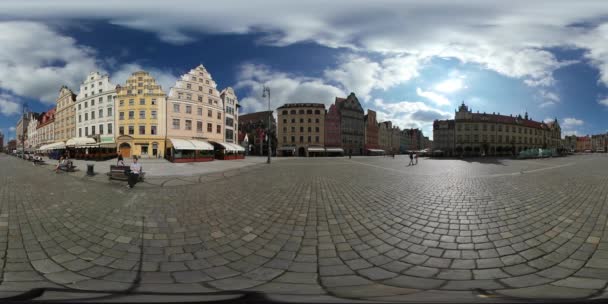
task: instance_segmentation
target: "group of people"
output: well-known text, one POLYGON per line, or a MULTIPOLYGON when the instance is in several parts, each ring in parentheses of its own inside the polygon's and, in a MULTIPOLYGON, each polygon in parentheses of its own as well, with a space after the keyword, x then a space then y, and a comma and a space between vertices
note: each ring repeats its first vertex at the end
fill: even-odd
POLYGON ((61 167, 71 167, 73 164, 71 160, 69 158, 69 154, 65 152, 64 156, 61 156, 54 170, 57 174, 58 173, 61 167))

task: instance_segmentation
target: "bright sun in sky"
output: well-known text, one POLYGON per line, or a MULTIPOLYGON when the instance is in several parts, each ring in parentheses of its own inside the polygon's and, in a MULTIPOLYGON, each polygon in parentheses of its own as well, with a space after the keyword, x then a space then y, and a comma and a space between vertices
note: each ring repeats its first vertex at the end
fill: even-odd
POLYGON ((444 93, 450 93, 461 90, 462 89, 467 87, 463 84, 463 83, 462 79, 450 79, 442 82, 434 86, 435 90, 444 93))

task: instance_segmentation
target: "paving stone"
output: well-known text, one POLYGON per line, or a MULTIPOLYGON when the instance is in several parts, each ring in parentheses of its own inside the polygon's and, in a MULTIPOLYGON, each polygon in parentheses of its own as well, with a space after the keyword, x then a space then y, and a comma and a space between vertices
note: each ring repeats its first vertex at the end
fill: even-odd
POLYGON ((32 261, 32 266, 38 271, 44 274, 46 274, 60 272, 64 271, 65 269, 49 259, 43 259, 45 260, 40 260, 32 261))
POLYGON ((605 288, 608 281, 604 280, 586 278, 574 277, 568 277, 568 278, 550 283, 553 285, 559 286, 576 288, 591 289, 601 289, 605 288))

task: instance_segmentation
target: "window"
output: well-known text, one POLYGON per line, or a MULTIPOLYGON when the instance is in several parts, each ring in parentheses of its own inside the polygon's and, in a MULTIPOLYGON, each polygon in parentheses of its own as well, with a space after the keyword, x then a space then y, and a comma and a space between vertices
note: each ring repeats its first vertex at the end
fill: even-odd
POLYGON ((145 105, 145 98, 144 100, 143 98, 139 100, 139 105, 145 105))
POLYGON ((212 117, 212 110, 208 110, 208 117, 212 117))
POLYGON ((178 119, 173 119, 172 122, 172 128, 175 129, 180 129, 180 120, 178 119))
POLYGON ((134 119, 134 111, 129 111, 129 118, 130 120, 134 119))
POLYGON ((88 121, 88 113, 85 113, 85 121, 88 121))
POLYGON ((315 123, 319 123, 320 122, 318 118, 316 118, 315 121, 315 123))
POLYGON ((320 113, 320 109, 319 111, 318 109, 314 111, 314 115, 315 114, 319 115, 320 113))
POLYGON ((103 124, 100 124, 99 127, 99 134, 103 135, 103 124))
POLYGON ((295 136, 291 136, 291 143, 295 143, 295 136))
POLYGON ((108 103, 109 102, 112 100, 112 96, 108 95, 106 99, 108 103))
POLYGON ((203 87, 202 86, 198 86, 198 90, 201 91, 203 90, 203 87))
POLYGON ((207 125, 207 132, 212 132, 212 125, 213 124, 209 123, 207 125))
POLYGON ((187 114, 191 114, 192 112, 192 107, 190 105, 186 105, 186 112, 187 114))
POLYGON ((198 96, 198 101, 201 102, 203 101, 203 97, 202 96, 198 96))
POLYGON ((156 105, 157 104, 157 100, 156 99, 152 99, 151 101, 151 105, 156 105))
POLYGON ((139 118, 141 119, 145 119, 145 115, 146 117, 145 112, 146 114, 145 110, 140 110, 139 113, 139 118))
POLYGON ((287 119, 283 119, 283 123, 286 124, 287 123, 287 119))
POLYGON ((311 114, 314 112, 310 109, 309 108, 306 112, 306 114, 311 114))
POLYGON ((153 135, 157 135, 157 127, 156 125, 152 125, 151 127, 151 131, 150 134, 153 135))
POLYGON ((302 118, 300 118, 300 123, 304 123, 304 119, 302 118))
POLYGON ((315 127, 315 132, 318 133, 320 129, 318 128, 320 127, 315 127))
POLYGON ((287 142, 287 137, 285 136, 283 136, 283 143, 287 142))
POLYGON ((221 133, 221 125, 217 125, 216 127, 216 131, 217 133, 221 133))
POLYGON ((300 127, 300 132, 304 132, 304 127, 300 127))
POLYGON ((197 132, 202 132, 203 130, 203 122, 201 121, 197 121, 197 132))
POLYGON ((78 104, 78 110, 81 110, 81 105, 83 104, 78 104))
POLYGON ((295 118, 292 118, 291 121, 291 123, 295 123, 296 122, 295 118))
POLYGON ((487 131, 487 125, 485 124, 482 125, 482 130, 485 131, 487 131))
POLYGON ((296 114, 296 110, 290 110, 290 114, 293 114, 291 115, 296 114))
POLYGON ((78 117, 78 122, 82 122, 82 117, 80 114, 78 117))
POLYGON ((173 106, 173 112, 178 113, 180 112, 180 105, 176 103, 174 103, 173 106))
POLYGON ((142 94, 143 92, 143 90, 139 89, 137 90, 137 94, 142 94))
POLYGON ((95 105, 95 101, 93 98, 91 101, 91 106, 94 106, 95 105))
POLYGON ((113 130, 112 129, 112 125, 113 124, 109 123, 107 125, 107 130, 108 134, 112 134, 113 130))
MULTIPOLYGON (((88 131, 88 127, 85 127, 85 136, 88 136, 89 135, 88 131)), ((61 133, 63 133, 62 131, 61 133)))
POLYGON ((292 134, 293 133, 296 132, 295 127, 292 126, 291 129, 292 134))
POLYGON ((221 112, 218 112, 217 115, 217 119, 220 120, 222 119, 222 115, 221 112))
POLYGON ((119 106, 124 106, 124 100, 120 100, 119 102, 119 106))
POLYGON ((79 128, 78 133, 80 138, 81 136, 82 138, 82 128, 79 128))
POLYGON ((107 108, 106 115, 108 117, 112 117, 113 113, 113 112, 112 108, 107 108))
POLYGON ((91 135, 95 135, 96 134, 95 130, 96 130, 95 126, 91 126, 91 135))
POLYGON ((144 135, 145 135, 145 125, 140 125, 138 128, 138 132, 140 132, 137 134, 144 135))
POLYGON ((300 136, 299 141, 301 143, 305 142, 304 141, 304 137, 302 136, 300 136))
POLYGON ((191 84, 187 84, 186 88, 187 86, 187 89, 191 89, 191 84))
POLYGON ((312 119, 310 118, 308 118, 308 123, 311 123, 312 121, 312 119))
POLYGON ((134 105, 134 99, 130 99, 129 101, 129 105, 134 105))
POLYGON ((203 111, 202 107, 198 107, 197 110, 197 115, 202 116, 203 114, 201 113, 203 113, 202 109, 203 111))
POLYGON ((129 126, 128 129, 129 135, 134 135, 134 126, 129 126))
POLYGON ((87 108, 88 106, 88 102, 85 102, 85 104, 84 108, 87 108))
POLYGON ((211 89, 209 89, 209 94, 213 94, 213 90, 211 89))
POLYGON ((91 112, 91 118, 92 120, 95 119, 95 112, 91 112))
POLYGON ((319 135, 315 136, 315 143, 319 143, 319 136, 317 136, 319 135))
POLYGON ((473 124, 473 129, 474 131, 478 131, 478 124, 473 124))
POLYGON ((234 125, 234 121, 233 118, 227 117, 226 118, 226 126, 228 126, 232 127, 234 125))
POLYGON ((283 110, 282 113, 282 115, 288 115, 288 111, 287 110, 283 110))
POLYGON ((156 110, 152 110, 151 113, 151 115, 150 115, 152 119, 157 119, 157 112, 156 110))
POLYGON ((311 127, 308 127, 308 131, 309 133, 313 130, 312 129, 311 127))
POLYGON ((287 133, 285 132, 287 132, 287 127, 283 127, 283 132, 287 133))
POLYGON ((103 118, 103 109, 99 109, 98 112, 98 118, 103 118))
POLYGON ((119 112, 119 120, 124 120, 124 112, 119 112))
POLYGON ((297 112, 300 114, 304 114, 306 112, 302 109, 301 109, 297 112))
POLYGON ((311 143, 311 136, 308 136, 307 138, 307 142, 310 143, 311 143))
POLYGON ((121 126, 119 128, 119 135, 124 135, 124 128, 125 127, 121 126))
POLYGON ((213 104, 213 102, 211 98, 208 98, 208 104, 213 104))
POLYGON ((192 95, 190 94, 186 94, 186 98, 187 100, 191 100, 192 99, 192 95))
POLYGON ((190 120, 185 120, 185 130, 192 130, 192 121, 190 120))

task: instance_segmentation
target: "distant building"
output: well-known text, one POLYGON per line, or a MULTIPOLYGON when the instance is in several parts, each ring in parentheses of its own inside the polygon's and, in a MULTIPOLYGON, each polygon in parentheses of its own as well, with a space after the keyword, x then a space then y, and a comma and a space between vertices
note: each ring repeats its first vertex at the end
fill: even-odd
POLYGON ((401 153, 405 153, 408 151, 413 151, 422 150, 421 146, 423 135, 422 131, 416 128, 412 128, 410 129, 405 129, 400 132, 400 147, 401 153))
POLYGON ((4 135, 0 130, 0 152, 3 151, 4 151, 4 135))
POLYGON ((588 134, 587 136, 581 136, 577 137, 576 146, 576 152, 581 152, 592 151, 592 143, 591 138, 588 134))
POLYGON ((230 86, 220 92, 220 97, 222 101, 224 107, 225 123, 224 127, 225 131, 225 142, 238 144, 238 132, 239 116, 238 109, 240 106, 238 102, 238 99, 234 91, 230 86))
POLYGON ((368 109, 367 113, 364 117, 365 131, 365 141, 364 148, 367 155, 374 154, 375 150, 380 150, 379 141, 379 129, 375 111, 368 109))
POLYGON ((455 120, 436 120, 433 125, 433 152, 438 150, 446 156, 451 156, 455 155, 454 149, 455 149, 455 120))
POLYGON ((325 117, 325 144, 326 148, 332 148, 337 150, 342 149, 341 128, 341 121, 340 114, 336 105, 332 104, 329 109, 325 117))
POLYGON ((55 142, 55 128, 54 130, 55 113, 56 111, 54 107, 53 109, 41 114, 37 125, 37 129, 36 134, 37 140, 36 140, 39 145, 39 147, 44 145, 51 144, 55 142))
POLYGON ((12 152, 17 149, 17 140, 13 139, 9 141, 8 140, 7 147, 8 152, 12 152))
POLYGON ((62 86, 59 92, 58 98, 56 100, 55 126, 54 128, 55 136, 54 134, 55 141, 65 142, 70 139, 76 136, 76 110, 75 112, 76 95, 66 86, 62 86))
POLYGON ((40 113, 30 112, 28 115, 28 119, 27 136, 25 140, 25 147, 26 151, 34 152, 39 146, 37 134, 37 127, 40 116, 40 113))
POLYGON ((294 155, 303 156, 316 156, 325 155, 324 139, 325 129, 325 105, 320 103, 293 103, 283 105, 277 109, 278 125, 278 148, 277 153, 281 156, 290 156, 294 155))
MULTIPOLYGON (((523 150, 539 148, 553 148, 557 149, 561 147, 561 129, 556 119, 550 122, 538 122, 529 118, 527 113, 523 116, 508 116, 497 114, 475 113, 463 103, 454 114, 455 133, 454 155, 508 155, 517 154, 523 150)), ((449 131, 441 130, 442 123, 438 120, 434 124, 434 138, 441 141, 434 146, 448 147, 450 122, 443 123, 443 127, 449 131)))
MULTIPOLYGON (((276 126, 276 121, 273 115, 273 111, 260 111, 262 112, 257 112, 239 115, 239 122, 238 126, 239 132, 241 132, 243 139, 246 137, 248 140, 248 154, 255 155, 267 155, 267 143, 265 139, 268 122, 270 117, 270 130, 272 153, 275 155, 278 144, 276 133, 277 135, 276 126)), ((245 145, 242 141, 240 144, 245 145)))
POLYGON ((346 154, 359 155, 363 155, 364 141, 364 112, 360 103, 354 93, 350 93, 348 97, 344 98, 336 97, 335 104, 340 115, 342 148, 346 154))
POLYGON ((115 134, 114 99, 116 95, 116 85, 111 83, 108 75, 103 75, 98 72, 91 72, 83 81, 80 85, 80 90, 76 98, 76 127, 77 137, 94 137, 99 140, 97 143, 106 145, 108 147, 115 147, 115 134))
POLYGON ((592 151, 595 152, 606 152, 606 148, 607 142, 606 137, 608 136, 605 134, 599 134, 595 135, 591 136, 592 147, 592 151))
POLYGON ((577 147, 577 136, 575 135, 571 135, 569 136, 565 136, 565 138, 563 140, 563 145, 566 150, 571 151, 576 151, 577 147))

